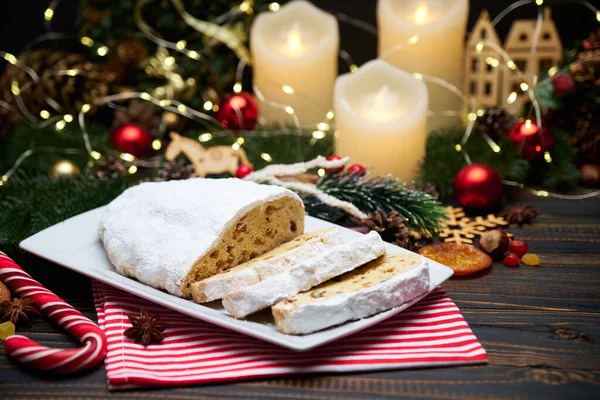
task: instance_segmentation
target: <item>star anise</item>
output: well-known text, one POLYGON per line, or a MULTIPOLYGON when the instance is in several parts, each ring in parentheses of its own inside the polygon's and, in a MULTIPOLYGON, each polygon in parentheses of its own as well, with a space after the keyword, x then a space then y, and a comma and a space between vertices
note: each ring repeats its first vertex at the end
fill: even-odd
POLYGON ((162 332, 168 327, 168 323, 160 320, 160 315, 155 315, 149 316, 145 310, 140 310, 140 317, 130 316, 128 317, 132 325, 133 326, 124 331, 124 335, 145 346, 147 346, 152 343, 160 343, 164 339, 162 332))
POLYGON ((9 321, 16 325, 21 321, 26 325, 31 326, 30 315, 41 315, 40 311, 37 309, 35 301, 29 298, 20 299, 15 297, 12 301, 8 300, 2 301, 0 304, 0 322, 9 321))
POLYGON ((510 224, 517 224, 521 226, 526 223, 530 223, 533 219, 539 215, 539 211, 535 210, 531 205, 519 206, 521 205, 517 205, 513 207, 507 207, 499 214, 510 224))
POLYGON ((363 224, 369 228, 379 233, 384 241, 394 243, 399 240, 402 240, 408 237, 409 232, 404 223, 404 219, 394 211, 390 213, 387 216, 380 211, 378 209, 373 216, 367 219, 363 220, 363 224))

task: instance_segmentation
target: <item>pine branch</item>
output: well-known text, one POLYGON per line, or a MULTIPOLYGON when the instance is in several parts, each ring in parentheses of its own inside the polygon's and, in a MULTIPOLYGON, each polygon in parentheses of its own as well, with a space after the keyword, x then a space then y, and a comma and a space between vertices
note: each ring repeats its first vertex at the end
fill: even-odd
MULTIPOLYGON (((372 178, 353 175, 350 171, 337 174, 326 174, 316 185, 324 192, 335 197, 352 203, 365 213, 372 214, 378 210, 387 214, 395 210, 405 219, 407 227, 421 233, 434 233, 440 230, 440 224, 446 216, 443 206, 430 195, 420 191, 410 189, 406 184, 395 178, 387 176, 372 178)), ((309 213, 320 210, 314 208, 320 205, 311 200, 309 206, 309 213)), ((332 214, 330 219, 337 220, 339 215, 332 214)), ((324 215, 322 207, 320 215, 324 215)))
POLYGON ((13 176, 8 183, 0 191, 0 245, 0 250, 9 253, 15 252, 20 241, 44 229, 73 216, 100 206, 105 205, 127 188, 128 182, 122 179, 110 181, 99 181, 86 178, 68 179, 59 180, 46 176, 29 177, 25 176, 13 176))
MULTIPOLYGON (((464 132, 463 128, 450 128, 431 133, 427 139, 426 154, 420 166, 420 180, 433 183, 443 200, 452 196, 452 185, 456 175, 466 164, 462 155, 455 150, 455 145, 461 141, 464 132)), ((463 147, 469 155, 473 163, 481 163, 489 165, 496 169, 502 178, 509 178, 521 182, 525 179, 529 164, 526 160, 522 160, 515 155, 509 142, 505 138, 497 143, 501 149, 501 153, 495 153, 481 137, 473 135, 463 147)))

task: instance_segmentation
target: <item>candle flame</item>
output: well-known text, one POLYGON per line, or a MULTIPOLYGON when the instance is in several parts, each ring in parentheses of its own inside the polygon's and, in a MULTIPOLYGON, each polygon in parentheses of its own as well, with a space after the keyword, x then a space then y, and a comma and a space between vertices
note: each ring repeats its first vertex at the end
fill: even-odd
POLYGON ((301 50, 302 44, 301 30, 299 22, 295 21, 292 26, 287 36, 287 45, 289 49, 293 52, 298 52, 301 50))
POLYGON ((530 119, 527 119, 525 122, 525 127, 526 129, 530 129, 532 125, 532 123, 530 119))
POLYGON ((428 18, 428 8, 426 4, 421 4, 416 8, 414 16, 415 22, 419 25, 425 24, 428 18))

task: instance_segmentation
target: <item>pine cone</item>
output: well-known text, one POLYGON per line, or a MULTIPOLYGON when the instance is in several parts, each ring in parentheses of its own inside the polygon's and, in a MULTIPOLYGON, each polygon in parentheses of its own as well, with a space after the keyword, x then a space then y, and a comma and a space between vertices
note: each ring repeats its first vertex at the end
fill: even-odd
POLYGON ((160 122, 160 118, 154 114, 154 107, 150 104, 145 102, 133 100, 129 104, 128 108, 125 112, 120 110, 115 112, 114 126, 129 124, 134 124, 140 127, 147 132, 156 137, 159 133, 160 122))
POLYGON ((416 253, 423 247, 423 244, 419 241, 410 236, 407 236, 407 237, 403 239, 399 239, 395 242, 394 243, 395 245, 416 253))
POLYGON ((118 178, 124 176, 126 176, 128 172, 127 169, 120 159, 112 155, 109 155, 108 158, 102 158, 94 163, 89 169, 90 174, 95 178, 102 180, 109 180, 118 178))
POLYGON ((437 200, 439 198, 439 194, 434 184, 427 182, 422 181, 420 182, 413 182, 409 187, 410 189, 420 191, 426 193, 430 195, 435 199, 437 200))
POLYGON ((167 162, 159 172, 159 181, 184 180, 191 178, 196 176, 194 172, 193 164, 186 165, 182 159, 178 161, 171 161, 167 162))
POLYGON ((383 240, 390 243, 395 243, 406 239, 409 235, 409 231, 404 223, 404 219, 395 211, 390 213, 386 216, 378 209, 373 216, 367 219, 363 220, 363 224, 373 230, 379 233, 383 240))
POLYGON ((125 64, 134 66, 139 64, 142 61, 148 56, 148 50, 144 44, 140 40, 134 39, 127 39, 118 45, 117 49, 117 53, 120 60, 125 64))
POLYGON ((476 120, 473 130, 475 134, 480 135, 487 134, 494 141, 507 136, 510 130, 517 121, 516 117, 503 108, 498 107, 496 108, 490 108, 485 110, 483 115, 476 120))
MULTIPOLYGON (((22 53, 17 59, 35 71, 40 78, 38 83, 32 85, 32 79, 26 72, 15 66, 9 64, 0 78, 0 99, 6 102, 18 110, 11 89, 12 82, 17 81, 21 90, 20 96, 28 110, 36 116, 42 110, 53 112, 53 107, 49 106, 48 99, 53 100, 60 108, 59 113, 66 114, 76 114, 83 104, 92 104, 108 94, 108 83, 96 64, 88 61, 83 55, 48 49, 39 49, 22 53), (56 71, 77 70, 85 72, 85 75, 71 76, 65 74, 57 75, 56 71)), ((0 111, 0 117, 4 121, 3 115, 5 111, 0 111)))
POLYGON ((591 112, 584 112, 576 119, 574 136, 572 136, 572 140, 578 150, 577 162, 580 164, 598 162, 600 159, 600 116, 592 114, 591 112))
POLYGON ((570 67, 570 72, 575 81, 582 85, 590 87, 595 86, 600 86, 600 28, 598 28, 596 32, 592 32, 587 39, 583 41, 583 49, 578 54, 578 63, 570 67))

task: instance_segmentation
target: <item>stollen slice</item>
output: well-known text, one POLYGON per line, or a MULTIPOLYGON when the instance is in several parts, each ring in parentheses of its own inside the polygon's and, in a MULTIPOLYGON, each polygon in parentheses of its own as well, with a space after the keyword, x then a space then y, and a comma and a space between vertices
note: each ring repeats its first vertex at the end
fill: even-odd
POLYGON ((364 318, 401 305, 428 291, 430 285, 428 264, 426 259, 416 254, 404 253, 387 254, 361 267, 324 283, 305 292, 283 300, 272 307, 273 316, 280 332, 288 334, 306 334, 350 321, 364 318))
POLYGON ((306 290, 332 278, 354 269, 384 254, 385 250, 385 245, 378 233, 371 231, 370 233, 350 242, 332 248, 322 254, 308 259, 279 274, 261 281, 253 285, 228 294, 223 299, 223 307, 236 318, 242 318, 250 314, 270 306, 286 298, 306 290))
POLYGON ((270 251, 247 262, 237 266, 222 273, 192 284, 192 294, 195 301, 199 303, 209 302, 223 297, 231 292, 236 291, 283 272, 306 259, 323 253, 332 247, 343 243, 338 228, 332 227, 321 230, 306 233, 270 251))

